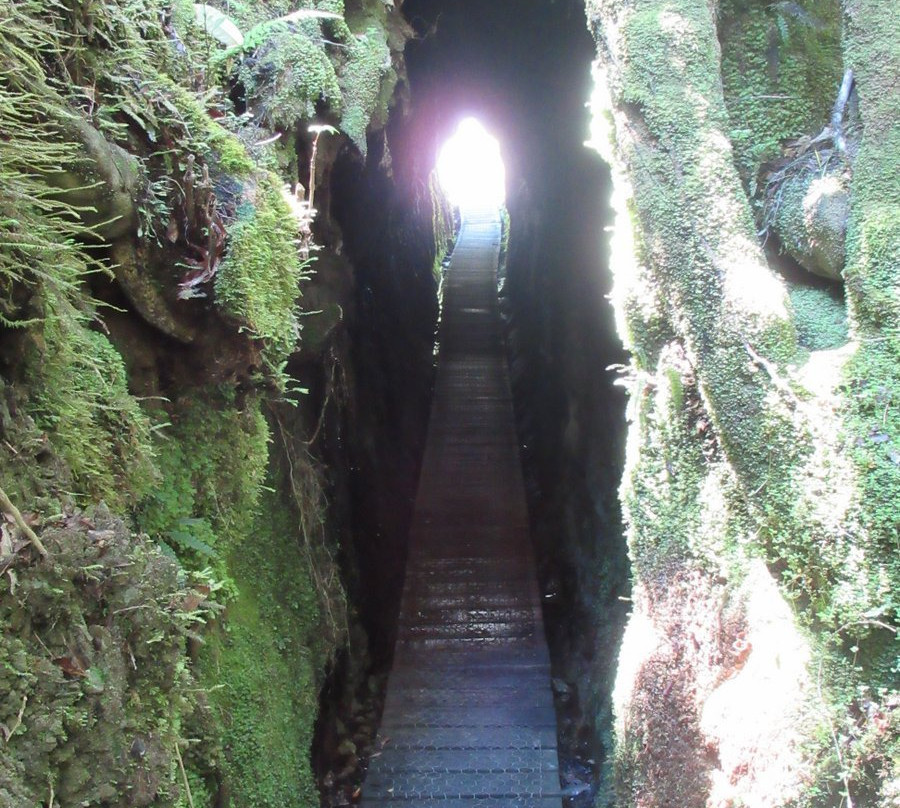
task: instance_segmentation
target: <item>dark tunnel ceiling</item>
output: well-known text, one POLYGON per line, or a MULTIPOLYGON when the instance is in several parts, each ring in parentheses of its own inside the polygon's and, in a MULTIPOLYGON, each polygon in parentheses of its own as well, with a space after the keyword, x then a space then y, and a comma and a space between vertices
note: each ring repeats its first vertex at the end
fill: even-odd
POLYGON ((549 181, 545 168, 559 162, 559 154, 583 149, 588 119, 585 103, 590 91, 589 71, 594 46, 586 27, 583 3, 575 0, 406 0, 402 10, 419 37, 406 48, 416 143, 430 143, 431 154, 422 155, 431 161, 438 146, 465 114, 477 116, 500 139, 510 179, 525 175, 549 181))

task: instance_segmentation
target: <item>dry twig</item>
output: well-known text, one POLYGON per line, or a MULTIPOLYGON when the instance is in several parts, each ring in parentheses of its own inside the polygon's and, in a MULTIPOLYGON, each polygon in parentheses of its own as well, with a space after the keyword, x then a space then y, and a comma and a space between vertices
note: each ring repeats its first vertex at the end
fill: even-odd
POLYGON ((22 704, 15 721, 12 726, 13 727, 8 728, 4 725, 0 725, 0 733, 2 733, 4 737, 4 741, 8 744, 10 738, 21 725, 27 703, 27 694, 23 696, 22 704))
POLYGON ((0 508, 12 517, 16 525, 38 552, 42 558, 46 559, 48 555, 47 551, 40 539, 29 525, 25 521, 21 513, 18 509, 11 501, 8 496, 2 488, 0 488, 0 508))
POLYGON ((175 751, 182 777, 188 803, 191 808, 195 808, 187 776, 179 746, 178 740, 175 744, 175 751))

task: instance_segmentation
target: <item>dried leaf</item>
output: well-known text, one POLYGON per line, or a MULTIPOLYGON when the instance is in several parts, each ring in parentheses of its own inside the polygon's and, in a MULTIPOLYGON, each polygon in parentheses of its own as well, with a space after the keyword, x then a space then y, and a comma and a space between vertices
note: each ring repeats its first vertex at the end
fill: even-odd
POLYGON ((62 670, 64 674, 75 677, 84 678, 87 676, 87 672, 79 660, 72 656, 64 656, 53 660, 62 670))
POLYGON ((183 611, 190 612, 195 611, 207 598, 208 592, 204 593, 194 590, 186 596, 182 604, 183 611))

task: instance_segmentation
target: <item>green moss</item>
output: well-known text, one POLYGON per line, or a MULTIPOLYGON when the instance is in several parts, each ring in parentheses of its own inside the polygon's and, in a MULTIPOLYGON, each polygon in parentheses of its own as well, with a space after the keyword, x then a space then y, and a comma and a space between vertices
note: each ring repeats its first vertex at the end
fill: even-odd
POLYGON ((799 345, 809 350, 826 350, 836 348, 846 344, 849 339, 849 334, 846 305, 840 293, 829 289, 803 286, 792 284, 789 288, 789 295, 794 313, 799 345))
POLYGON ((240 179, 248 179, 257 168, 242 142, 232 133, 211 117, 207 110, 195 94, 164 76, 160 76, 156 84, 156 93, 150 95, 151 100, 161 111, 171 116, 173 109, 178 117, 167 121, 166 125, 172 129, 183 133, 179 139, 183 153, 198 155, 211 163, 221 172, 240 179))
POLYGON ((729 134, 735 151, 735 159, 743 179, 754 191, 759 168, 765 162, 780 156, 782 144, 788 139, 818 133, 827 122, 841 79, 841 12, 838 0, 805 0, 801 2, 760 4, 736 0, 725 0, 720 4, 719 33, 722 50, 722 78, 731 126, 729 134))
MULTIPOLYGON (((759 253, 748 259, 756 239, 745 195, 739 184, 725 134, 729 125, 720 86, 712 17, 705 2, 648 3, 619 20, 619 40, 602 43, 618 55, 610 86, 619 94, 612 99, 620 122, 618 152, 633 183, 635 222, 640 252, 636 274, 626 280, 631 289, 623 302, 639 371, 634 390, 644 408, 648 385, 671 385, 660 366, 669 334, 681 341, 705 416, 703 434, 676 428, 682 415, 653 408, 639 426, 630 451, 634 470, 624 491, 634 519, 646 521, 646 541, 634 551, 635 567, 671 552, 696 552, 705 542, 698 521, 716 510, 703 505, 707 483, 725 499, 719 510, 730 514, 718 532, 735 534, 722 547, 752 532, 754 550, 763 550, 772 563, 787 568, 783 589, 805 609, 808 620, 837 620, 832 606, 843 601, 859 571, 844 573, 853 550, 837 539, 829 553, 822 552, 816 537, 829 530, 812 511, 810 492, 824 473, 813 467, 813 431, 793 405, 779 365, 793 359, 796 342, 782 290, 759 253), (677 454, 691 444, 704 441, 709 434, 727 466, 720 480, 694 479, 699 460, 677 454), (686 513, 687 527, 677 520, 686 513)), ((816 339, 837 339, 804 316, 803 327, 817 326, 816 339)), ((854 604, 867 603, 875 590, 868 586, 854 604)))
POLYGON ((228 253, 218 269, 215 281, 216 302, 225 313, 240 320, 253 336, 263 341, 274 366, 294 350, 298 339, 297 300, 300 294, 299 284, 304 274, 296 245, 298 224, 281 194, 277 179, 272 174, 264 176, 250 197, 239 207, 236 221, 228 227, 228 253))
POLYGON ((212 390, 199 390, 193 399, 180 402, 173 412, 171 426, 159 431, 156 443, 156 453, 161 474, 160 483, 141 504, 137 517, 141 529, 172 547, 186 564, 199 568, 213 563, 223 577, 227 577, 226 558, 230 548, 239 544, 249 533, 255 516, 268 457, 269 431, 256 400, 251 398, 243 408, 236 407, 227 396, 212 390))
POLYGON ((128 391, 126 373, 121 357, 103 334, 89 330, 73 312, 50 314, 44 322, 42 350, 35 352, 29 372, 31 384, 36 392, 28 407, 39 426, 46 430, 54 446, 70 468, 79 490, 95 500, 104 499, 112 507, 120 508, 139 500, 155 481, 149 419, 128 391))
POLYGON ((324 666, 329 654, 321 628, 317 595, 310 577, 309 562, 298 537, 298 523, 289 506, 268 490, 263 496, 263 514, 254 522, 252 539, 230 554, 229 569, 239 593, 229 607, 224 630, 209 640, 200 661, 211 693, 210 703, 221 728, 221 775, 228 784, 234 804, 250 808, 274 806, 304 808, 319 801, 310 766, 310 751, 324 666))
MULTIPOLYGON (((370 26, 365 33, 350 36, 346 60, 339 70, 339 81, 343 97, 341 128, 351 139, 364 156, 366 152, 366 130, 382 95, 382 80, 391 68, 391 55, 382 29, 370 26)), ((382 111, 382 118, 386 118, 382 111)))
POLYGON ((43 316, 46 306, 61 306, 78 297, 78 284, 96 265, 79 245, 90 237, 75 207, 61 194, 53 193, 47 177, 76 161, 79 151, 78 144, 64 142, 59 136, 71 114, 64 97, 68 89, 46 73, 41 62, 43 55, 61 48, 59 31, 41 21, 46 9, 40 3, 24 2, 4 8, 5 22, 0 31, 0 57, 7 66, 0 81, 0 128, 5 134, 0 140, 0 323, 8 327, 24 327, 43 316), (32 293, 39 291, 44 299, 32 301, 32 293))
MULTIPOLYGON (((802 625, 809 630, 822 713, 830 716, 811 756, 826 762, 803 805, 838 803, 844 779, 866 800, 879 805, 877 792, 893 776, 879 748, 897 749, 889 691, 895 682, 898 573, 896 538, 900 531, 898 421, 898 258, 900 254, 898 96, 892 88, 900 66, 900 48, 890 32, 892 13, 876 1, 844 5, 851 24, 847 64, 858 70, 862 140, 853 168, 852 214, 847 237, 846 310, 839 298, 818 289, 794 288, 791 318, 778 285, 755 250, 756 234, 734 164, 736 158, 744 181, 753 181, 761 162, 779 154, 782 138, 818 132, 826 121, 842 67, 837 48, 838 4, 723 2, 719 26, 725 78, 723 98, 710 4, 697 0, 639 3, 602 0, 588 4, 603 25, 597 48, 607 79, 616 134, 615 156, 633 190, 636 267, 623 260, 617 299, 635 356, 627 469, 622 490, 638 591, 648 592, 650 618, 669 569, 722 566, 730 589, 757 556, 765 558, 802 625), (799 390, 790 371, 795 355, 794 320, 801 347, 822 350, 857 343, 843 389, 825 392, 799 390), (766 94, 794 92, 783 108, 769 109, 766 94), (773 60, 780 71, 775 84, 765 84, 773 60), (728 133, 739 140, 732 154, 728 133)), ((641 789, 648 771, 627 770, 625 788, 641 789)), ((627 765, 635 738, 626 733, 618 753, 627 765)), ((641 671, 629 685, 647 687, 641 671)), ((625 805, 637 801, 635 790, 623 795, 625 805)))
POLYGON ((199 793, 213 793, 221 782, 235 804, 248 808, 309 806, 318 800, 310 767, 310 748, 324 668, 338 641, 328 613, 344 609, 329 551, 313 544, 325 515, 316 469, 296 458, 284 473, 274 464, 265 480, 269 456, 269 430, 255 398, 238 406, 231 395, 206 389, 174 409, 171 425, 157 447, 164 480, 140 511, 141 526, 173 547, 185 565, 196 569, 211 563, 219 579, 228 581, 229 605, 219 628, 207 637, 197 664, 198 677, 209 694, 209 711, 191 720, 189 732, 202 741, 187 752, 186 763, 199 793), (324 585, 318 574, 336 583, 324 585))
POLYGON ((673 413, 664 403, 661 410, 658 395, 643 395, 640 417, 641 444, 635 462, 629 469, 623 491, 623 503, 629 524, 629 548, 635 574, 643 581, 652 581, 674 562, 683 560, 692 555, 692 535, 696 527, 699 512, 698 495, 703 459, 695 442, 683 435, 685 410, 673 413))
POLYGON ((42 20, 47 9, 25 2, 9 8, 9 18, 0 35, 0 53, 10 66, 0 83, 0 129, 7 133, 0 141, 0 323, 31 331, 30 348, 21 369, 34 392, 26 406, 71 471, 75 492, 120 508, 141 497, 153 480, 149 422, 129 393, 121 358, 104 335, 89 328, 96 309, 81 283, 100 266, 80 245, 92 237, 65 194, 53 194, 46 178, 62 165, 77 161, 78 145, 58 142, 70 114, 61 95, 65 88, 45 72, 40 56, 62 46, 62 32, 42 20))
MULTIPOLYGON (((900 533, 900 505, 895 494, 900 488, 900 357, 900 294, 896 282, 900 272, 900 181, 900 101, 893 83, 900 67, 900 46, 895 35, 896 16, 885 5, 865 0, 848 11, 845 41, 846 59, 855 71, 863 127, 860 147, 855 160, 851 192, 851 217, 848 225, 846 283, 852 332, 859 341, 859 349, 847 369, 848 399, 845 421, 863 486, 860 518, 869 538, 866 547, 872 577, 882 577, 882 589, 895 593, 900 590, 900 565, 896 558, 896 538, 900 533)), ((882 602, 885 618, 897 625, 899 604, 894 593, 882 602)))
MULTIPOLYGON (((300 122, 313 118, 321 101, 329 108, 339 111, 342 97, 334 67, 319 39, 302 30, 293 32, 280 22, 260 28, 259 40, 246 43, 243 50, 253 55, 244 59, 238 71, 238 77, 244 86, 249 106, 272 128, 291 129, 300 122)), ((318 25, 310 21, 315 30, 318 35, 318 25)))
POLYGON ((861 522, 865 532, 860 537, 860 546, 867 551, 867 566, 876 580, 877 590, 885 594, 878 606, 884 606, 884 614, 896 621, 900 615, 900 603, 895 595, 900 589, 900 564, 896 552, 896 538, 900 533, 900 504, 895 493, 900 489, 900 374, 898 370, 900 355, 896 341, 885 340, 883 344, 873 343, 859 351, 847 367, 849 405, 846 414, 847 440, 851 445, 862 483, 861 522))
MULTIPOLYGON (((896 289, 897 251, 900 247, 900 213, 896 204, 866 200, 867 203, 853 202, 857 215, 853 218, 852 235, 853 242, 850 252, 854 260, 849 262, 845 275, 847 288, 851 296, 853 319, 862 333, 885 332, 890 340, 897 343, 897 323, 900 318, 900 302, 896 289)), ((896 162, 896 157, 892 155, 885 161, 875 159, 879 162, 896 162)), ((884 169, 896 171, 896 167, 889 164, 884 169)), ((857 179, 854 183, 854 193, 858 183, 857 179)))
POLYGON ((696 366, 700 389, 707 400, 727 454, 750 491, 779 473, 768 446, 760 445, 759 434, 786 432, 790 426, 766 409, 767 383, 748 364, 746 344, 775 362, 791 359, 796 340, 782 293, 759 251, 749 260, 746 253, 755 240, 754 227, 725 134, 728 125, 719 77, 715 31, 707 3, 685 2, 653 2, 624 18, 620 42, 626 67, 615 84, 622 89, 617 101, 634 119, 631 136, 619 144, 633 177, 636 220, 645 247, 654 302, 664 309, 655 316, 666 318, 685 341, 688 352, 696 366), (749 272, 756 276, 752 291, 746 279, 749 272))

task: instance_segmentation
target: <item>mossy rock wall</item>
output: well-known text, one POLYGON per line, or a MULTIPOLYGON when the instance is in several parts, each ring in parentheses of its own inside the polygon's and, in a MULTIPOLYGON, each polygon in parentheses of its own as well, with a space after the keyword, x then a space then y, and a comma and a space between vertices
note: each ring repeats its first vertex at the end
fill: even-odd
MULTIPOLYGON (((4 521, 0 538, 3 698, 0 704, 0 803, 12 805, 64 805, 257 808, 317 805, 318 787, 310 759, 320 695, 336 655, 346 646, 350 613, 338 561, 338 538, 353 522, 329 481, 348 475, 346 448, 312 443, 356 417, 355 388, 328 388, 350 362, 347 331, 355 290, 352 266, 333 249, 340 234, 328 217, 328 177, 338 144, 320 153, 322 211, 315 237, 330 253, 322 268, 343 267, 347 288, 323 277, 317 290, 339 289, 324 326, 305 344, 302 327, 317 315, 302 299, 302 286, 318 283, 300 248, 314 238, 298 181, 309 160, 307 128, 316 114, 345 127, 335 137, 363 164, 370 121, 385 124, 406 30, 379 2, 358 4, 328 32, 352 47, 349 54, 328 43, 320 21, 270 24, 295 8, 287 3, 246 3, 235 19, 263 45, 278 37, 301 37, 305 54, 323 68, 268 96, 263 117, 237 115, 228 93, 240 94, 233 60, 251 53, 229 54, 195 25, 192 5, 120 1, 103 4, 6 3, 0 42, 0 129, 11 136, 0 138, 0 428, 3 462, 0 486, 23 515, 24 528, 4 521), (30 528, 42 536, 47 558, 27 541, 30 528)), ((419 260, 427 294, 434 254, 428 214, 419 260)), ((340 559, 346 570, 354 565, 350 550, 340 559)), ((339 1, 320 8, 343 14, 339 1)))
POLYGON ((897 491, 897 465, 889 458, 897 437, 890 406, 879 425, 865 419, 877 390, 890 401, 897 371, 887 369, 896 346, 896 285, 885 284, 889 252, 862 246, 890 242, 892 150, 861 149, 853 164, 847 279, 849 331, 833 297, 810 286, 788 288, 762 252, 756 231, 757 175, 764 161, 777 158, 784 139, 817 136, 828 120, 844 67, 862 65, 857 46, 873 49, 858 84, 864 143, 889 140, 897 122, 884 89, 898 74, 879 11, 848 6, 842 63, 838 5, 596 0, 587 6, 598 49, 594 141, 613 166, 618 217, 612 259, 619 330, 631 354, 629 436, 622 493, 636 591, 616 682, 616 781, 621 805, 831 805, 843 799, 873 805, 889 804, 898 738, 892 684, 896 682, 897 570, 892 543, 898 532, 897 510, 886 506, 884 490, 897 491), (753 695, 753 683, 769 682, 765 694, 753 695), (767 97, 789 92, 785 104, 767 97))
POLYGON ((149 539, 134 534, 102 506, 89 512, 58 517, 46 523, 41 533, 50 558, 30 567, 25 559, 4 559, 6 584, 0 598, 3 627, 0 649, 4 698, 0 706, 4 748, 0 761, 0 801, 9 806, 50 804, 133 805, 176 805, 179 793, 174 751, 181 740, 183 715, 190 712, 194 682, 183 650, 186 639, 208 615, 195 586, 204 588, 204 580, 186 574, 149 539))

